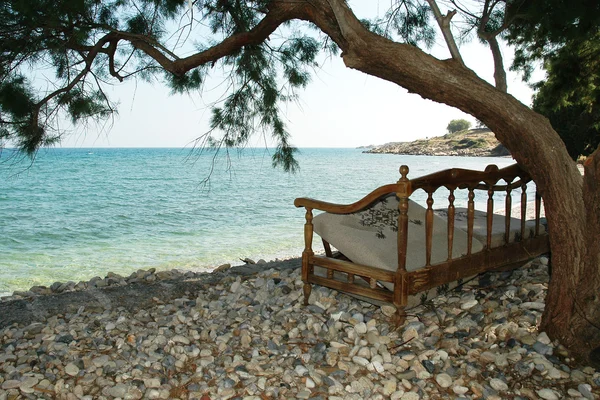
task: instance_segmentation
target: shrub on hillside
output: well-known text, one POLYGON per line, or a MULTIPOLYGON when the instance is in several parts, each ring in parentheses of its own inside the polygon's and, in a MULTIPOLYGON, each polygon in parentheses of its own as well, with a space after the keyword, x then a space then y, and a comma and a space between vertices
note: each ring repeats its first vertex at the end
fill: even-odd
POLYGON ((447 130, 449 133, 453 133, 465 130, 470 128, 472 123, 464 119, 459 119, 457 120, 451 120, 447 126, 447 130))

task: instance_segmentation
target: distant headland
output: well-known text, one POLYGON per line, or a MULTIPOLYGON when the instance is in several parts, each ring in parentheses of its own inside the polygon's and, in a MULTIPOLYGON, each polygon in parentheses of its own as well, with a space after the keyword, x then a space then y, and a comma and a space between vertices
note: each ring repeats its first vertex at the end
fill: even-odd
POLYGON ((390 154, 415 155, 450 156, 471 156, 475 157, 498 156, 511 156, 508 151, 495 137, 494 133, 490 130, 486 128, 480 129, 471 129, 447 134, 443 136, 417 140, 410 142, 393 142, 378 146, 365 146, 362 148, 368 148, 363 153, 390 154))

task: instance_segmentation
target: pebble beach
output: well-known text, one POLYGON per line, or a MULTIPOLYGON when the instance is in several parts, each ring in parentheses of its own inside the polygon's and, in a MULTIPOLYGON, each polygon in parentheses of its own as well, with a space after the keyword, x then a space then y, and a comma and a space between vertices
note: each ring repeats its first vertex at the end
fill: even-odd
POLYGON ((373 305, 330 289, 314 286, 309 306, 304 306, 299 259, 231 267, 225 265, 212 273, 142 270, 125 277, 114 274, 84 282, 56 283, 7 296, 0 301, 0 400, 11 399, 346 399, 546 399, 600 399, 600 371, 573 363, 566 349, 538 330, 548 283, 548 258, 542 257, 513 272, 488 273, 410 310, 407 322, 399 328, 390 323, 394 307, 373 305))

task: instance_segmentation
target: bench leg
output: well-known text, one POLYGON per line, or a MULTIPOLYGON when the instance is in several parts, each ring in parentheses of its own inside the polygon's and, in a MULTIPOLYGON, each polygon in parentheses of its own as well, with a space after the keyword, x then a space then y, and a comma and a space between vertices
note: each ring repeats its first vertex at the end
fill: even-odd
POLYGON ((304 304, 306 307, 309 303, 309 299, 312 289, 312 285, 308 283, 304 283, 303 289, 304 295, 304 304))
POLYGON ((396 312, 392 318, 396 326, 399 327, 404 324, 407 316, 405 309, 407 303, 408 297, 408 283, 406 275, 406 271, 399 270, 397 272, 395 284, 394 289, 393 300, 393 304, 396 308, 396 312))
POLYGON ((396 312, 392 318, 393 322, 396 327, 400 327, 401 326, 405 323, 407 315, 404 306, 400 306, 396 305, 396 312))

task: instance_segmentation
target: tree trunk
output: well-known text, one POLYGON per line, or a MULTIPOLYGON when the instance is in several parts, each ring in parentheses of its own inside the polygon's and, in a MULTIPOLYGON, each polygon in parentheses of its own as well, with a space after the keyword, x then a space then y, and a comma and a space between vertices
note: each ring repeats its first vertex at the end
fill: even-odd
POLYGON ((546 307, 542 322, 542 328, 553 337, 559 339, 563 345, 577 353, 576 349, 581 349, 581 356, 588 354, 588 362, 600 369, 600 350, 598 338, 600 330, 600 261, 600 205, 600 147, 587 159, 584 165, 584 177, 583 196, 585 207, 584 235, 579 241, 585 244, 585 251, 581 264, 581 272, 577 280, 572 281, 571 291, 561 294, 560 287, 554 287, 571 278, 571 271, 567 268, 561 268, 557 272, 560 276, 552 278, 546 301, 546 307))
POLYGON ((529 171, 544 198, 551 244, 553 273, 550 280, 543 326, 553 338, 559 339, 582 362, 593 363, 592 351, 600 346, 600 310, 598 306, 600 289, 600 248, 597 240, 600 236, 600 226, 598 204, 600 204, 600 162, 597 157, 592 157, 586 168, 585 191, 582 177, 560 138, 546 119, 507 94, 493 87, 454 60, 441 61, 410 45, 396 43, 367 31, 360 23, 342 0, 328 0, 339 26, 339 31, 327 31, 333 24, 319 25, 343 50, 342 56, 346 66, 395 83, 426 98, 453 106, 476 117, 494 131, 499 141, 508 148, 517 162, 529 171))

